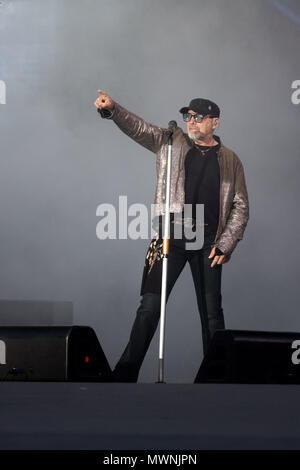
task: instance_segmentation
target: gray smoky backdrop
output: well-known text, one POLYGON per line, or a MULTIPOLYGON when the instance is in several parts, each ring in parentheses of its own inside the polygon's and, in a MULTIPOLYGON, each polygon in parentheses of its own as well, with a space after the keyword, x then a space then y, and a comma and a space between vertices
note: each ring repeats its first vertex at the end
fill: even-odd
MULTIPOLYGON (((97 207, 104 203, 114 204, 118 216, 119 195, 127 195, 129 205, 139 202, 151 207, 156 183, 155 156, 123 134, 112 121, 101 119, 93 104, 99 88, 104 89, 120 104, 150 122, 165 127, 172 118, 185 128, 178 110, 196 96, 210 98, 219 104, 222 114, 218 133, 225 144, 238 154, 244 165, 250 201, 250 218, 244 237, 223 269, 223 304, 226 327, 232 329, 279 331, 300 331, 299 289, 299 129, 300 103, 292 84, 300 78, 300 5, 298 0, 50 0, 5 0, 0 2, 0 80, 6 84, 6 102, 0 104, 0 133, 1 151, 0 192, 0 299, 19 301, 65 301, 73 303, 73 324, 92 326, 113 369, 127 342, 140 300, 140 287, 144 261, 149 239, 101 240, 96 237, 97 207)), ((188 264, 175 285, 167 306, 165 365, 166 382, 193 382, 203 357, 200 322, 191 274, 188 264)), ((158 366, 158 328, 142 367, 139 381, 156 382, 158 366)))

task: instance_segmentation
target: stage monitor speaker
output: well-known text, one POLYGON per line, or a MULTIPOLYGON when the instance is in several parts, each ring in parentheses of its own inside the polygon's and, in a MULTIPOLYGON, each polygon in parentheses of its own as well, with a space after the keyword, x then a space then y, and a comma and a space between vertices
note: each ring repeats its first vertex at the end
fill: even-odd
POLYGON ((85 326, 58 326, 50 327, 42 326, 8 327, 0 327, 0 381, 20 380, 25 381, 84 381, 107 382, 112 381, 112 375, 110 367, 95 333, 92 328, 85 326))
POLYGON ((280 332, 247 331, 227 330, 217 330, 212 339, 208 351, 203 360, 195 379, 194 383, 249 383, 278 384, 300 384, 300 333, 280 332))

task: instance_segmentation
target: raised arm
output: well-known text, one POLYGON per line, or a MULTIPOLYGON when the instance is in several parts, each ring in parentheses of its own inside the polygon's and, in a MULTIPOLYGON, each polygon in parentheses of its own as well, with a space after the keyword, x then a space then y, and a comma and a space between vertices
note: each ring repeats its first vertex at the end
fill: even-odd
POLYGON ((123 132, 135 141, 149 150, 155 153, 159 150, 162 145, 167 142, 167 129, 156 126, 145 121, 145 120, 130 112, 117 103, 113 101, 111 97, 102 90, 97 90, 100 95, 95 101, 94 104, 97 108, 103 118, 112 119, 123 132))

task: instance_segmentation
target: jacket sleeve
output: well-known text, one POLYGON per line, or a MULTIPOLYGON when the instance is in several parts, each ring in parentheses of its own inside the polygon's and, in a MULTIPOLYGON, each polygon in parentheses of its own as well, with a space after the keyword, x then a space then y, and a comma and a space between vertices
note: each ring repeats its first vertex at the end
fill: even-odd
POLYGON ((227 260, 228 261, 239 240, 242 239, 249 217, 249 207, 248 196, 244 172, 243 165, 237 156, 237 161, 234 176, 234 196, 231 210, 227 219, 225 227, 216 245, 226 256, 227 260))
POLYGON ((122 131, 136 142, 140 144, 149 150, 155 153, 159 150, 163 143, 165 143, 167 138, 167 129, 156 126, 147 122, 143 119, 132 113, 115 102, 115 106, 113 110, 110 114, 104 115, 100 114, 105 118, 112 119, 115 123, 122 131))

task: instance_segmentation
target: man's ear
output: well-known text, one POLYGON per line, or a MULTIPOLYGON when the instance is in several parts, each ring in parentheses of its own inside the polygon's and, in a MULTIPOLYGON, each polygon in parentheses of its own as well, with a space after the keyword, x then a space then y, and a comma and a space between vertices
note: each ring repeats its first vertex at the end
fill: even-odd
POLYGON ((219 118, 214 118, 213 123, 213 124, 215 127, 216 129, 219 125, 219 121, 220 122, 219 118))

